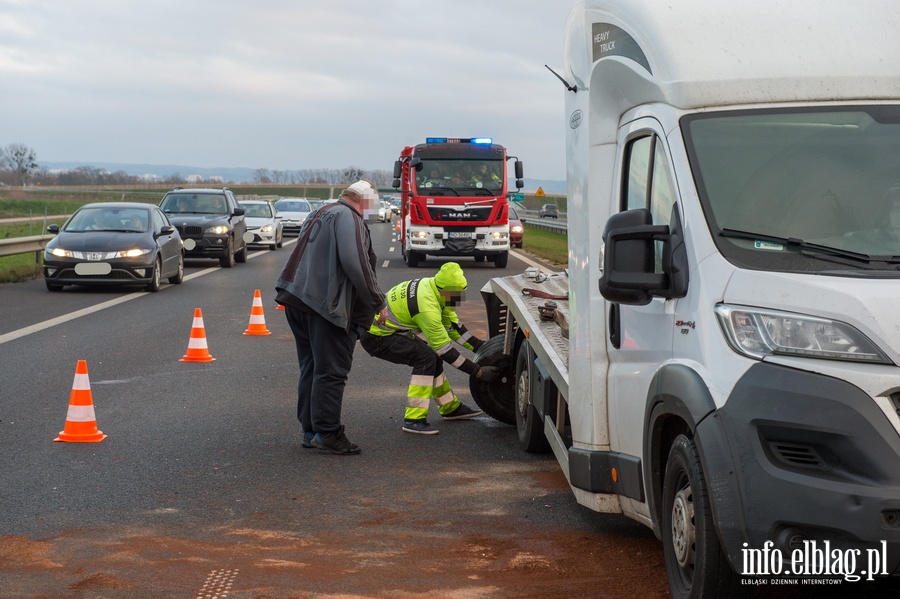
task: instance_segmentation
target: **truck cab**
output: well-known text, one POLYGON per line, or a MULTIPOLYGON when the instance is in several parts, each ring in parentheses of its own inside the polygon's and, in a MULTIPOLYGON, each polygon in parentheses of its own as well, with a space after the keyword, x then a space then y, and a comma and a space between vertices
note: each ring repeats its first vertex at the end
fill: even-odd
POLYGON ((834 575, 852 581, 899 574, 900 560, 900 352, 900 172, 893 166, 900 156, 900 34, 888 3, 870 0, 850 5, 830 1, 809 5, 765 0, 746 6, 704 0, 661 7, 651 0, 594 0, 577 3, 566 26, 567 207, 582 218, 568 220, 569 262, 566 272, 525 274, 494 279, 483 289, 493 342, 477 360, 506 366, 504 385, 471 385, 477 403, 494 416, 514 423, 525 451, 553 450, 579 503, 597 511, 621 513, 652 528, 662 541, 672 597, 723 597, 739 591, 742 577, 834 575), (818 551, 842 560, 859 559, 854 571, 826 572, 806 558, 818 551), (546 318, 546 296, 556 297, 553 318, 546 318), (836 44, 837 39, 864 39, 866 44, 836 44))

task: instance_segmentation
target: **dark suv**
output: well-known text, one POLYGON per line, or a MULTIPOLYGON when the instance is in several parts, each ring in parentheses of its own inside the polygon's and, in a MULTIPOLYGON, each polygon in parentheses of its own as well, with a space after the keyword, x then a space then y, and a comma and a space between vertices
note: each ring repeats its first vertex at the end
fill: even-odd
POLYGON ((555 204, 544 204, 539 212, 539 218, 552 218, 557 219, 559 215, 558 208, 555 204))
POLYGON ((159 205, 180 233, 184 244, 186 258, 218 258, 222 267, 231 267, 237 262, 244 263, 247 259, 247 244, 245 236, 247 229, 244 217, 244 209, 240 208, 234 195, 228 188, 214 189, 193 189, 175 188, 166 193, 159 205))

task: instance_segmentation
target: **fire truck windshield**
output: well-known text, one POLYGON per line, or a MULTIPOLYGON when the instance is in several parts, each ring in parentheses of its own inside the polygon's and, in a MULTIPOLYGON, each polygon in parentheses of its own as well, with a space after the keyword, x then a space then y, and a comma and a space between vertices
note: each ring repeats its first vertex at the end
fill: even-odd
POLYGON ((420 195, 449 195, 454 196, 500 195, 503 189, 504 163, 499 160, 444 159, 422 159, 423 168, 416 173, 416 186, 420 195))

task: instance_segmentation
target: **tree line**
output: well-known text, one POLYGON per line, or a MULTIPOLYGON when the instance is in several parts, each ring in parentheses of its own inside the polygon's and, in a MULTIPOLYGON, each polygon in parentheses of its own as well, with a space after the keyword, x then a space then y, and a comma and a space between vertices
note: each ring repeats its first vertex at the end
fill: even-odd
MULTIPOLYGON (((217 178, 207 179, 189 178, 176 173, 148 181, 145 176, 127 174, 123 171, 112 172, 92 166, 83 166, 63 171, 53 171, 38 165, 36 151, 22 143, 12 143, 4 148, 0 146, 0 183, 13 186, 36 185, 46 186, 65 185, 137 185, 151 183, 177 185, 206 183, 216 185, 237 182, 223 181, 217 178)), ((339 169, 328 168, 287 170, 254 169, 253 182, 261 184, 322 184, 335 185, 365 179, 380 187, 388 186, 392 179, 392 173, 385 170, 369 170, 352 166, 339 169)))

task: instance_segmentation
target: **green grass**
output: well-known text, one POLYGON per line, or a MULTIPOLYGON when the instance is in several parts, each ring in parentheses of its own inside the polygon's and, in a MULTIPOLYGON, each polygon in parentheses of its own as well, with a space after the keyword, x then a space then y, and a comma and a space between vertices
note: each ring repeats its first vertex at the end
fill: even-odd
POLYGON ((565 266, 568 262, 568 243, 566 234, 552 232, 531 227, 526 223, 524 226, 525 230, 523 241, 523 250, 540 258, 559 266, 565 266))

